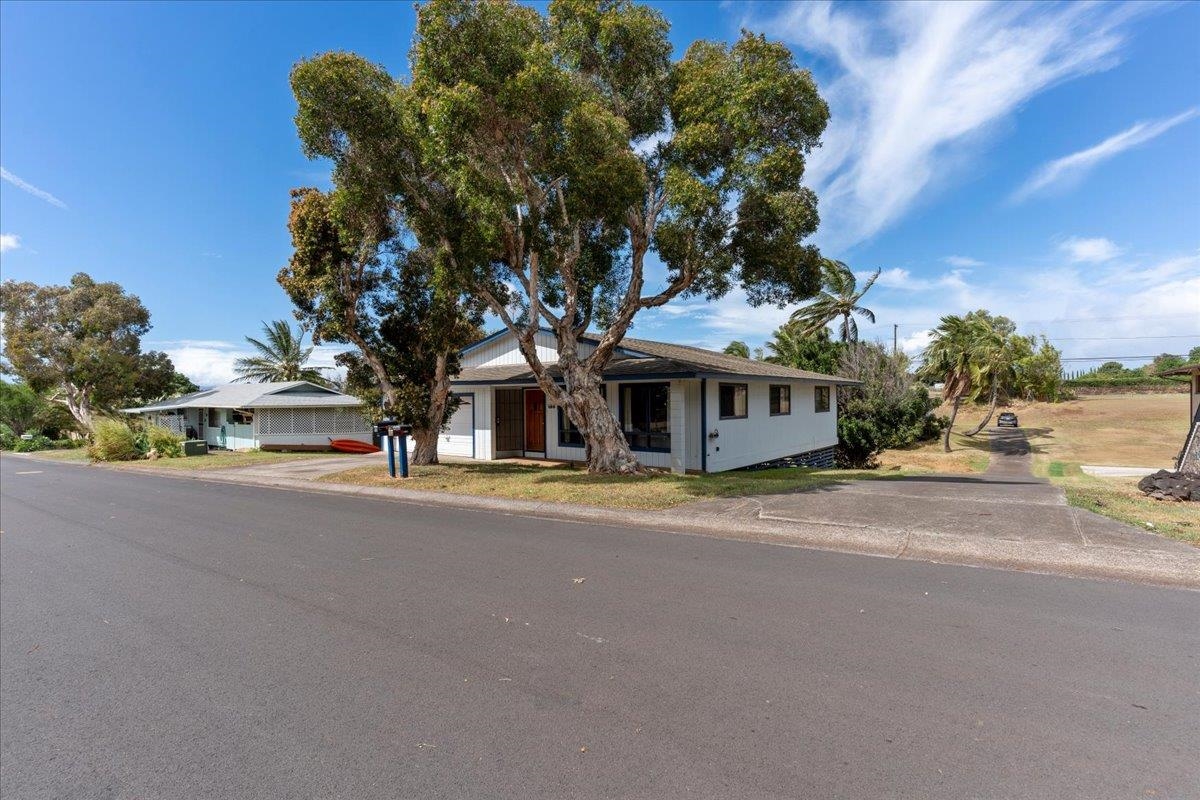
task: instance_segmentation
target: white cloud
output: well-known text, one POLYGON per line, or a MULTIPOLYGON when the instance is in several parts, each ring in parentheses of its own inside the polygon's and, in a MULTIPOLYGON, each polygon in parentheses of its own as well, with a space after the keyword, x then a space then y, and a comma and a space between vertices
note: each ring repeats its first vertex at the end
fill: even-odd
POLYGON ((1057 83, 1113 66, 1123 40, 1118 29, 1140 9, 1137 5, 1053 5, 955 2, 951 3, 903 3, 886 6, 881 15, 867 14, 854 5, 836 8, 829 3, 798 3, 766 22, 749 20, 747 25, 786 39, 794 45, 833 58, 838 69, 833 81, 822 81, 822 94, 831 105, 831 120, 822 145, 810 159, 807 179, 822 200, 821 244, 828 249, 841 249, 864 240, 891 224, 967 164, 967 156, 980 146, 980 140, 1031 98, 1057 83))
POLYGON ((6 252, 17 249, 21 246, 19 236, 15 234, 4 233, 0 235, 0 253, 6 252))
POLYGON ((1098 263, 1108 261, 1121 254, 1122 250, 1113 242, 1105 238, 1090 238, 1072 237, 1059 244, 1059 250, 1065 254, 1072 263, 1098 263))
POLYGON ((20 189, 44 201, 62 209, 67 209, 68 207, 65 203, 50 193, 30 184, 1 166, 0 168, 0 179, 6 181, 20 189))
POLYGON ((1199 115, 1200 109, 1194 108, 1170 118, 1138 123, 1092 147, 1049 162, 1038 169, 1012 196, 1012 201, 1019 202, 1037 194, 1056 188, 1063 188, 1075 185, 1096 166, 1127 150, 1150 141, 1178 125, 1199 115))
MULTIPOLYGON (((247 345, 220 340, 170 340, 144 343, 144 348, 162 350, 170 357, 176 369, 187 376, 199 386, 206 387, 234 382, 237 378, 233 365, 238 358, 254 355, 247 345)), ((334 357, 348 348, 326 345, 322 345, 315 348, 309 363, 315 367, 335 367, 334 357)), ((324 374, 332 376, 341 374, 341 369, 327 370, 324 374)))
POLYGON ((973 268, 983 266, 984 262, 978 260, 973 258, 959 255, 951 255, 943 258, 942 261, 952 266, 962 268, 973 268))
POLYGON ((899 349, 910 356, 916 356, 922 353, 932 339, 932 329, 923 329, 914 332, 906 336, 899 340, 899 349))

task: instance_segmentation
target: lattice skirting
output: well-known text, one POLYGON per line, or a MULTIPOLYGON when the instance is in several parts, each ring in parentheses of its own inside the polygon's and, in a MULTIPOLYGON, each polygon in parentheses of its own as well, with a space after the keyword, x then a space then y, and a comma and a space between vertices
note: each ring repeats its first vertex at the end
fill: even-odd
POLYGON ((829 468, 835 467, 835 446, 830 446, 792 455, 742 468, 748 470, 756 470, 789 467, 829 468))
POLYGON ((371 429, 369 423, 358 409, 348 408, 267 408, 256 410, 256 419, 260 435, 270 436, 277 435, 319 435, 369 433, 371 429))

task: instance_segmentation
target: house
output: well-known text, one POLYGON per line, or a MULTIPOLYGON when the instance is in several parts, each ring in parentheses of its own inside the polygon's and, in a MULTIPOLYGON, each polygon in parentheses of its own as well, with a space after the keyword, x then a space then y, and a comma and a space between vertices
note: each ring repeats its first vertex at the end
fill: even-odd
POLYGON ((327 449, 331 437, 371 442, 371 425, 361 411, 361 402, 358 398, 306 381, 279 382, 228 384, 137 408, 122 409, 126 413, 140 415, 149 422, 167 427, 191 439, 205 440, 210 447, 237 450, 261 448, 267 450, 327 449))
POLYGON ((1161 376, 1190 376, 1190 397, 1189 414, 1190 423, 1183 447, 1177 460, 1176 471, 1196 474, 1200 474, 1200 361, 1158 373, 1161 376))
MULTIPOLYGON (((680 345, 625 338, 604 371, 601 388, 630 445, 643 465, 681 472, 717 472, 780 461, 815 466, 832 466, 837 437, 837 388, 855 381, 680 345)), ((461 373, 453 380, 453 390, 462 402, 439 439, 439 453, 481 460, 520 457, 567 461, 585 461, 584 439, 562 409, 553 407, 535 381, 513 335, 505 329, 462 350, 461 373)), ((550 330, 536 333, 537 352, 553 376, 558 376, 556 339, 550 330)), ((595 338, 580 341, 581 357, 594 349, 595 338)))

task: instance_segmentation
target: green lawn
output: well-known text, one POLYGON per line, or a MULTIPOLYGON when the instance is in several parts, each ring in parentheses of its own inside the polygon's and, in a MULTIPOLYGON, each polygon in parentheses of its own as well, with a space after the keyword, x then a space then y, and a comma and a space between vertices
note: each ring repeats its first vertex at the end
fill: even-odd
POLYGON ((694 500, 789 492, 852 480, 893 478, 917 473, 921 470, 820 470, 789 468, 693 475, 653 472, 644 476, 611 476, 591 475, 581 468, 558 464, 546 466, 500 462, 471 464, 457 463, 412 468, 409 480, 401 481, 390 478, 384 466, 363 467, 329 475, 321 479, 328 482, 434 491, 529 500, 563 502, 614 508, 641 509, 668 509, 694 500))
MULTIPOLYGON (((267 463, 324 457, 337 457, 347 455, 334 452, 294 452, 241 451, 237 452, 214 452, 201 456, 110 463, 110 466, 131 469, 164 469, 184 471, 199 471, 232 468, 267 463)), ((89 462, 85 448, 70 450, 47 450, 34 453, 36 457, 60 461, 89 462)))

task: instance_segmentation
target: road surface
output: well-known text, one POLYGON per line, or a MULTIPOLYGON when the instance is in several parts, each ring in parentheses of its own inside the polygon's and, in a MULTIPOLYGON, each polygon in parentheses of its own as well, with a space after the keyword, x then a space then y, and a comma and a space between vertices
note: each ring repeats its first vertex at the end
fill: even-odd
POLYGON ((0 788, 5 800, 24 798, 996 798, 1194 798, 1200 795, 1200 593, 874 558, 679 535, 152 476, 6 457, 0 461, 0 788))

